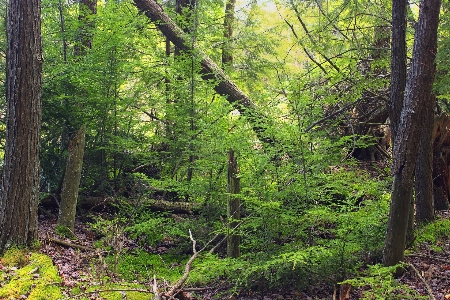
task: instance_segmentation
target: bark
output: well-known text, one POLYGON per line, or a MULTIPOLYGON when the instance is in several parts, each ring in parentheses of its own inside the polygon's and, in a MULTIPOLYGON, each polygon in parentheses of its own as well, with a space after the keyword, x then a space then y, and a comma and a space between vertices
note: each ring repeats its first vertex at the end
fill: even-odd
POLYGON ((4 161, 4 166, 2 172, 0 195, 0 252, 13 245, 29 246, 37 240, 37 216, 39 197, 39 162, 41 115, 41 99, 42 61, 40 1, 36 0, 10 0, 8 5, 7 40, 8 38, 6 93, 7 108, 6 141, 4 161))
POLYGON ((400 116, 403 105, 407 71, 406 70, 406 30, 407 10, 408 0, 393 0, 392 9, 392 31, 391 54, 391 86, 390 101, 387 103, 390 122, 392 146, 396 140, 397 131, 400 123, 400 116))
POLYGON ((222 49, 222 67, 230 66, 233 62, 233 55, 231 47, 231 39, 233 35, 234 12, 236 0, 227 0, 226 3, 224 21, 224 38, 225 40, 222 49))
POLYGON ((74 232, 74 228, 76 211, 76 207, 78 199, 78 191, 81 177, 85 143, 86 126, 82 126, 71 140, 69 144, 67 161, 62 190, 58 221, 58 225, 67 227, 72 232, 74 232))
POLYGON ((433 134, 433 170, 434 202, 434 208, 437 210, 446 210, 449 208, 450 176, 450 134, 447 129, 450 127, 450 119, 447 114, 443 114, 435 119, 433 134))
POLYGON ((406 85, 404 103, 401 113, 400 121, 394 144, 392 172, 394 176, 394 182, 388 222, 383 261, 386 266, 394 265, 403 260, 405 245, 409 212, 411 208, 410 199, 412 193, 414 173, 423 127, 425 121, 423 113, 426 106, 432 105, 426 102, 430 100, 435 70, 435 58, 437 46, 437 31, 440 7, 440 0, 421 0, 419 19, 416 30, 413 51, 413 55, 406 85))
POLYGON ((433 135, 434 113, 432 103, 436 102, 433 96, 428 102, 431 105, 426 106, 423 112, 425 121, 423 125, 423 132, 421 138, 418 160, 415 171, 416 211, 416 220, 417 224, 424 224, 430 222, 434 219, 433 185, 433 178, 432 174, 433 162, 433 135))
POLYGON ((247 117, 259 139, 263 142, 271 144, 275 141, 265 132, 270 126, 268 118, 258 111, 257 107, 245 93, 232 81, 229 78, 222 69, 207 56, 198 49, 193 49, 192 44, 186 35, 163 10, 161 6, 154 0, 135 0, 135 5, 150 19, 173 44, 181 50, 194 52, 201 58, 202 78, 216 83, 214 88, 217 93, 226 97, 229 103, 247 117))
MULTIPOLYGON (((73 233, 76 213, 76 207, 78 199, 78 190, 81 179, 81 175, 85 143, 86 125, 82 125, 76 132, 76 133, 69 142, 68 151, 68 155, 62 184, 61 201, 58 219, 58 225, 68 227, 73 233)), ((78 37, 79 41, 74 48, 74 55, 78 57, 86 54, 87 49, 92 48, 92 31, 94 27, 93 20, 89 17, 96 14, 97 0, 81 0, 79 4, 80 13, 78 18, 81 24, 79 29, 79 33, 78 37)), ((70 129, 74 124, 68 124, 70 129)))
POLYGON ((235 156, 234 152, 231 148, 229 151, 228 164, 228 189, 229 195, 227 209, 227 215, 229 220, 228 224, 228 228, 229 232, 227 239, 227 256, 229 257, 236 258, 240 256, 240 236, 233 232, 239 223, 240 217, 240 201, 239 197, 235 195, 240 193, 240 184, 239 171, 236 157, 235 156))

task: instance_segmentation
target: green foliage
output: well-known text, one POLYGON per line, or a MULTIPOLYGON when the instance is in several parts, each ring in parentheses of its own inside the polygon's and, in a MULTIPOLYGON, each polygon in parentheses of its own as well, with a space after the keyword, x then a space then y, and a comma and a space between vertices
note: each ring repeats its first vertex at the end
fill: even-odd
POLYGON ((67 238, 73 238, 75 237, 74 234, 68 227, 60 225, 57 225, 55 228, 55 233, 62 237, 67 238))
POLYGON ((100 285, 93 284, 87 287, 83 286, 83 288, 87 294, 83 296, 80 287, 76 287, 71 290, 71 295, 74 298, 84 300, 88 300, 92 298, 92 295, 97 295, 103 299, 114 300, 119 300, 124 298, 132 300, 145 300, 149 299, 149 292, 144 284, 130 283, 113 283, 111 282, 100 286, 100 285))
POLYGON ((130 235, 131 238, 139 240, 142 244, 154 246, 158 243, 162 241, 166 238, 173 239, 182 236, 187 236, 187 232, 183 232, 175 226, 175 222, 170 218, 161 216, 157 216, 153 214, 148 214, 145 221, 133 225, 126 228, 126 232, 130 235))
POLYGON ((440 219, 428 224, 423 227, 416 230, 415 237, 415 245, 418 246, 424 244, 430 244, 435 247, 435 251, 439 249, 439 243, 440 245, 444 239, 445 241, 448 237, 448 233, 450 229, 450 220, 446 219, 440 219))
MULTIPOLYGON (((141 282, 146 282, 155 275, 159 279, 163 279, 169 282, 175 282, 182 276, 184 269, 184 265, 187 260, 187 257, 183 255, 163 254, 151 254, 142 250, 138 250, 135 252, 121 255, 115 271, 122 276, 125 280, 130 281, 137 280, 141 282)), ((112 264, 114 262, 112 257, 106 260, 107 264, 112 264)))
POLYGON ((397 268, 402 266, 385 267, 380 265, 369 266, 364 275, 342 282, 350 284, 354 287, 358 287, 362 288, 364 297, 360 299, 428 299, 428 296, 422 296, 419 294, 409 286, 405 284, 400 284, 393 276, 397 268))

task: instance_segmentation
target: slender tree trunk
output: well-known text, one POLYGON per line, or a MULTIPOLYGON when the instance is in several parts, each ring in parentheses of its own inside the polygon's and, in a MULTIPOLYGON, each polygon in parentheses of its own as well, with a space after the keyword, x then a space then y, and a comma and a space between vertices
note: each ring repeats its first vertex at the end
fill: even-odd
POLYGON ((84 124, 78 131, 73 138, 69 141, 68 155, 62 190, 61 198, 58 221, 58 225, 67 227, 73 234, 74 230, 76 207, 78 199, 78 191, 81 177, 85 143, 86 126, 84 124))
POLYGON ((36 0, 10 0, 8 5, 7 40, 8 38, 6 93, 7 108, 6 141, 4 165, 2 172, 0 195, 0 252, 13 245, 29 246, 37 240, 37 210, 39 199, 39 158, 40 142, 42 61, 40 1, 36 0))
POLYGON ((224 43, 222 49, 222 66, 224 69, 228 66, 232 65, 233 61, 233 54, 231 46, 231 38, 233 37, 233 33, 234 13, 236 0, 227 0, 226 3, 224 21, 224 43))
MULTIPOLYGON (((85 143, 86 125, 84 124, 77 130, 69 142, 68 151, 68 155, 65 168, 62 186, 60 210, 59 210, 58 225, 67 227, 73 234, 76 212, 76 208, 78 197, 78 191, 81 179, 85 143)), ((80 10, 78 19, 81 23, 78 36, 78 41, 75 45, 74 50, 74 55, 79 57, 85 55, 87 50, 92 47, 92 32, 94 24, 90 16, 96 14, 97 0, 81 0, 79 4, 80 10)), ((75 124, 68 124, 71 127, 75 124)))
POLYGON ((411 208, 410 201, 413 185, 415 167, 424 123, 426 122, 422 113, 427 105, 431 107, 430 98, 434 79, 435 67, 434 63, 437 47, 437 31, 440 7, 440 0, 422 0, 420 4, 420 13, 415 35, 412 61, 408 76, 403 107, 394 143, 394 154, 392 170, 394 181, 383 259, 386 266, 394 265, 403 260, 405 245, 409 212, 411 208))
POLYGON ((228 189, 229 195, 227 209, 227 213, 229 221, 228 224, 228 229, 229 233, 227 239, 227 256, 230 257, 235 258, 239 257, 240 253, 240 236, 234 233, 235 229, 239 222, 240 218, 240 198, 234 195, 240 194, 240 184, 239 171, 236 157, 235 156, 234 151, 230 148, 228 158, 228 189))
POLYGON ((396 139, 397 133, 400 122, 400 117, 404 100, 404 95, 406 84, 406 77, 407 73, 406 64, 406 35, 407 13, 408 0, 393 0, 392 5, 392 31, 391 54, 391 83, 390 100, 388 103, 388 110, 390 121, 391 136, 393 149, 396 139))

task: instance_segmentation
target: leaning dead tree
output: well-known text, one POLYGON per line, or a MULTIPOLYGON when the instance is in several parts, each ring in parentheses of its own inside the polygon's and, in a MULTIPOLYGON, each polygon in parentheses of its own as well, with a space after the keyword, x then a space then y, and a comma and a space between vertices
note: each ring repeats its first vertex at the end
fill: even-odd
POLYGON ((183 51, 193 53, 200 58, 202 78, 205 80, 213 80, 216 84, 214 88, 217 93, 225 97, 231 105, 247 118, 251 124, 254 131, 262 142, 271 144, 275 141, 266 133, 266 129, 270 127, 269 120, 266 116, 259 112, 257 107, 252 101, 249 96, 244 93, 225 73, 219 66, 199 49, 192 47, 192 43, 187 35, 164 11, 160 4, 153 0, 134 0, 135 4, 139 10, 141 10, 177 48, 183 51))

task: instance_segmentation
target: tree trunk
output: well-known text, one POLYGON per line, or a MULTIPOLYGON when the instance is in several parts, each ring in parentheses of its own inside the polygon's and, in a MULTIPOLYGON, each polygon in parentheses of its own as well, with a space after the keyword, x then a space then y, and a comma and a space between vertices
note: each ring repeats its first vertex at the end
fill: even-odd
POLYGON ((58 225, 67 227, 73 234, 74 230, 74 227, 76 211, 76 207, 78 199, 78 191, 81 177, 85 143, 85 138, 86 126, 82 126, 71 140, 69 144, 67 161, 62 190, 58 221, 58 225))
POLYGON ((408 219, 410 207, 410 199, 412 192, 415 167, 424 123, 426 122, 423 112, 426 106, 431 106, 430 99, 434 79, 435 67, 434 63, 437 47, 437 29, 439 20, 440 0, 422 0, 420 4, 420 13, 415 35, 413 55, 406 85, 404 103, 394 144, 394 154, 392 170, 394 181, 384 252, 384 264, 388 266, 395 265, 404 259, 404 253, 408 219))
MULTIPOLYGON (((76 208, 78 197, 78 190, 81 179, 81 175, 85 143, 86 125, 84 124, 77 130, 75 134, 69 142, 68 151, 68 155, 66 163, 66 168, 63 175, 63 179, 61 197, 61 201, 58 218, 58 225, 67 227, 73 234, 76 212, 76 208)), ((78 18, 81 24, 79 30, 78 41, 75 45, 74 50, 74 56, 81 56, 86 54, 87 49, 92 48, 92 30, 94 27, 93 19, 89 16, 96 14, 97 0, 81 0, 79 4, 80 11, 78 18)), ((69 124, 70 128, 74 124, 69 124)))
POLYGON ((198 49, 192 49, 192 44, 186 35, 163 10, 161 6, 154 0, 134 0, 136 6, 150 18, 167 38, 177 47, 181 50, 188 51, 194 51, 197 55, 201 57, 202 78, 206 80, 212 80, 217 83, 214 88, 217 93, 226 97, 228 101, 232 105, 247 117, 259 139, 263 142, 270 144, 274 142, 273 138, 266 133, 266 129, 270 127, 268 118, 258 111, 257 107, 245 93, 232 81, 229 78, 220 67, 198 49))
POLYGON ((450 119, 447 114, 443 114, 435 119, 433 134, 433 176, 432 174, 434 191, 434 206, 435 210, 446 210, 449 208, 450 176, 450 135, 447 130, 450 126, 450 119))
POLYGON ((433 142, 432 140, 433 136, 434 114, 432 103, 436 101, 435 97, 431 97, 430 101, 426 101, 430 104, 426 106, 423 112, 425 121, 423 125, 423 132, 421 138, 419 154, 415 172, 416 218, 417 224, 424 224, 434 220, 433 184, 432 167, 433 169, 433 142))
POLYGON ((237 160, 232 149, 230 149, 228 159, 228 189, 229 195, 227 209, 227 215, 229 220, 228 225, 227 250, 227 256, 230 257, 235 258, 239 257, 240 253, 240 235, 235 234, 236 228, 234 228, 238 225, 240 218, 240 200, 238 196, 234 196, 240 193, 240 184, 239 171, 238 167, 237 160))
POLYGON ((4 166, 2 172, 0 200, 0 252, 13 245, 29 246, 37 240, 37 210, 39 199, 39 157, 40 143, 42 60, 40 1, 34 0, 10 0, 8 5, 7 40, 8 38, 6 93, 7 108, 6 141, 4 161, 4 166))
POLYGON ((225 40, 222 49, 222 67, 225 68, 228 66, 232 65, 233 61, 233 53, 231 47, 231 39, 233 35, 234 12, 236 0, 227 0, 226 3, 224 21, 224 38, 225 40))
POLYGON ((406 35, 407 13, 408 0, 393 0, 392 13, 392 31, 391 54, 391 85, 390 100, 387 105, 389 114, 392 144, 392 149, 396 140, 397 132, 400 122, 400 116, 403 106, 406 83, 407 68, 406 67, 406 35))

